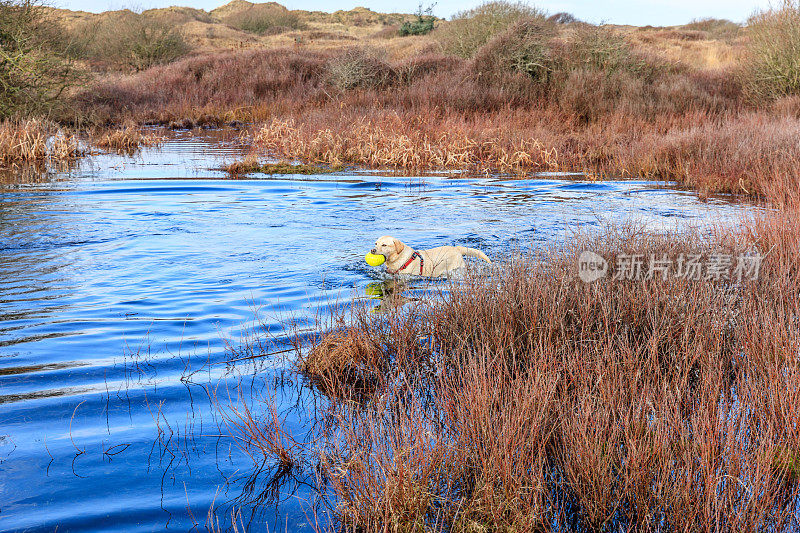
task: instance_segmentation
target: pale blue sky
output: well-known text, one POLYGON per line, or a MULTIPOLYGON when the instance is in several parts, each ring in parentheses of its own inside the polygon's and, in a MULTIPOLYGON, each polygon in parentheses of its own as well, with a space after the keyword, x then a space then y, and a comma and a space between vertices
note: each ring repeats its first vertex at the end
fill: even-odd
MULTIPOLYGON (((725 18, 742 23, 755 11, 769 6, 771 0, 545 0, 532 3, 552 13, 563 11, 569 12, 586 21, 641 25, 674 25, 688 22, 693 19, 706 17, 725 18)), ((59 7, 96 12, 127 7, 141 8, 162 7, 173 5, 185 5, 209 10, 224 4, 226 0, 52 0, 51 4, 59 7)), ((343 0, 286 0, 281 3, 292 9, 319 10, 328 11, 363 6, 380 12, 415 12, 419 0, 379 0, 375 1, 343 0)), ((439 0, 434 13, 441 17, 448 17, 457 11, 480 4, 481 0, 460 1, 456 0, 439 0)), ((426 0, 425 5, 431 3, 426 0)))

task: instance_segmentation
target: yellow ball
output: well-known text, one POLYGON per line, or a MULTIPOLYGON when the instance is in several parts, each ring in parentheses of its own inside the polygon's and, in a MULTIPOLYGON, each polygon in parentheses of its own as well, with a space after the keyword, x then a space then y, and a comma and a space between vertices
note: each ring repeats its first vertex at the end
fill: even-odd
POLYGON ((382 265, 385 261, 385 256, 378 254, 367 253, 365 256, 365 261, 371 266, 378 266, 382 265))

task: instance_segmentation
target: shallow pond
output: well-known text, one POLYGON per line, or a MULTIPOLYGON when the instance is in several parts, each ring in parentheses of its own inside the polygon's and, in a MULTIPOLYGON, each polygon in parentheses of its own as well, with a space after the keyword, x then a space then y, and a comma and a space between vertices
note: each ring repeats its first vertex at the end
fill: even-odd
MULTIPOLYGON (((700 201, 695 194, 640 181, 590 183, 570 176, 545 175, 535 179, 379 176, 356 172, 321 176, 259 176, 234 180, 214 168, 241 155, 234 133, 176 134, 159 148, 146 149, 137 156, 97 155, 69 172, 36 181, 11 178, 0 182, 0 530, 117 531, 206 528, 210 508, 224 530, 233 509, 237 521, 254 531, 311 530, 310 489, 294 482, 268 497, 261 491, 253 463, 221 429, 212 397, 225 398, 243 378, 249 380, 246 394, 257 394, 261 384, 290 375, 271 359, 237 358, 236 345, 255 318, 271 337, 266 348, 280 348, 285 342, 282 323, 292 318, 303 328, 335 302, 363 295, 366 286, 381 279, 381 271, 367 266, 362 257, 379 235, 391 234, 418 248, 455 243, 480 248, 497 260, 512 251, 568 239, 577 228, 588 232, 606 222, 637 221, 656 231, 736 221, 745 208, 720 200, 700 201)), ((303 432, 301 420, 289 421, 296 431, 303 432)))

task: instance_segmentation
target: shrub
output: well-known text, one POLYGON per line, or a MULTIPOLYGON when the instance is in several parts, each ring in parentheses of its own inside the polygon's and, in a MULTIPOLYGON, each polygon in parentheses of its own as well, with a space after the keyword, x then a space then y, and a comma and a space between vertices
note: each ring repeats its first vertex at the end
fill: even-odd
POLYGON ((41 7, 33 3, 21 0, 0 0, 0 96, 0 119, 16 115, 29 115, 50 112, 59 103, 59 98, 65 90, 79 79, 78 72, 65 57, 61 30, 56 24, 46 18, 41 7))
POLYGON ((481 48, 472 62, 473 73, 485 83, 508 85, 511 81, 508 76, 523 74, 536 88, 540 94, 545 93, 563 109, 583 122, 590 121, 619 109, 626 112, 648 114, 667 100, 670 105, 674 103, 663 90, 663 96, 651 87, 658 69, 636 55, 624 37, 608 27, 583 25, 572 30, 566 40, 556 39, 557 31, 554 23, 539 19, 529 19, 519 22, 481 48))
POLYGON ((129 46, 128 64, 136 70, 143 70, 158 64, 168 63, 184 55, 189 48, 181 32, 166 24, 155 20, 148 20, 144 17, 124 37, 129 46))
POLYGON ((547 21, 557 24, 573 24, 581 21, 572 14, 567 12, 560 12, 548 17, 547 21))
POLYGON ((437 28, 435 34, 442 49, 445 53, 456 55, 465 58, 469 58, 475 55, 479 48, 514 24, 525 19, 533 19, 544 20, 545 16, 543 11, 519 2, 512 3, 503 0, 483 4, 475 8, 457 13, 450 22, 437 28))
POLYGON ((432 14, 433 6, 424 9, 421 4, 420 4, 416 14, 416 20, 410 21, 405 21, 400 27, 398 31, 400 36, 417 35, 424 35, 430 33, 434 28, 435 18, 432 14))
POLYGON ((536 83, 547 83, 554 68, 550 42, 555 33, 553 24, 547 22, 541 19, 526 19, 515 24, 507 31, 493 39, 478 51, 473 62, 473 67, 476 73, 480 76, 490 75, 495 76, 500 75, 504 72, 512 72, 525 74, 531 77, 536 83))
POLYGON ((765 11, 755 15, 749 21, 747 32, 749 37, 747 57, 744 72, 746 89, 754 100, 763 101, 770 101, 781 97, 800 93, 800 0, 784 0, 782 7, 765 11))
POLYGON ((301 21, 298 15, 288 10, 282 6, 265 4, 267 5, 254 5, 245 10, 234 13, 223 19, 224 23, 231 27, 244 31, 261 35, 272 35, 291 30, 305 29, 306 25, 301 21))
POLYGON ((435 19, 432 17, 419 16, 417 20, 404 22, 400 27, 398 31, 400 36, 417 35, 424 35, 430 33, 434 28, 435 19))
POLYGON ((721 40, 732 40, 740 34, 742 26, 727 19, 704 18, 702 19, 696 19, 683 27, 688 30, 705 32, 709 38, 721 40))
POLYGON ((597 71, 608 77, 622 70, 634 75, 648 75, 651 65, 634 54, 631 46, 623 36, 607 26, 583 25, 571 31, 567 39, 555 40, 557 32, 554 24, 542 19, 526 19, 515 24, 505 32, 495 38, 478 51, 473 62, 476 72, 482 75, 489 73, 514 72, 527 74, 540 84, 557 79, 563 81, 572 71, 581 70, 597 71))
POLYGON ((350 48, 330 60, 327 65, 328 82, 341 91, 357 88, 372 88, 386 85, 394 78, 393 71, 389 65, 383 61, 375 51, 362 48, 350 48))
POLYGON ((566 62, 572 67, 586 68, 601 71, 609 75, 619 71, 626 71, 636 74, 643 73, 646 67, 646 63, 635 55, 629 42, 620 34, 608 26, 602 25, 597 26, 585 25, 574 31, 570 40, 566 62))
POLYGON ((98 62, 105 63, 121 68, 129 68, 135 70, 144 70, 158 64, 169 63, 185 55, 190 48, 181 31, 165 21, 146 14, 138 14, 127 10, 122 12, 106 16, 98 22, 83 26, 77 31, 90 35, 89 42, 84 47, 84 58, 98 62))

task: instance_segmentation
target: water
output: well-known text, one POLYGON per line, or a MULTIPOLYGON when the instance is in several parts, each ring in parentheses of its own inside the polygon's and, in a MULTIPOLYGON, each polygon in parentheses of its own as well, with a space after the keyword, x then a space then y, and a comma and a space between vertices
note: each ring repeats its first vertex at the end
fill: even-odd
MULTIPOLYGON (((304 327, 336 301, 363 294, 366 286, 381 279, 380 270, 368 267, 362 257, 378 236, 390 234, 418 248, 457 243, 479 248, 498 260, 511 250, 567 239, 577 227, 588 232, 606 222, 636 221, 657 230, 735 221, 744 208, 718 199, 702 202, 692 193, 636 181, 591 183, 553 174, 534 179, 376 176, 354 171, 348 175, 261 177, 233 180, 214 168, 242 153, 233 135, 219 132, 197 136, 179 133, 158 149, 147 149, 134 158, 100 154, 71 171, 33 182, 13 177, 0 182, 0 531, 140 531, 205 529, 210 508, 223 530, 234 520, 253 531, 311 530, 310 489, 290 482, 270 498, 250 458, 225 433, 214 397, 223 405, 238 383, 246 382, 245 395, 261 394, 265 384, 288 379, 280 358, 245 359, 235 350, 254 321, 268 333, 265 349, 281 349, 285 341, 282 323, 291 318, 304 327)), ((289 428, 302 434, 304 420, 288 420, 289 428)))

